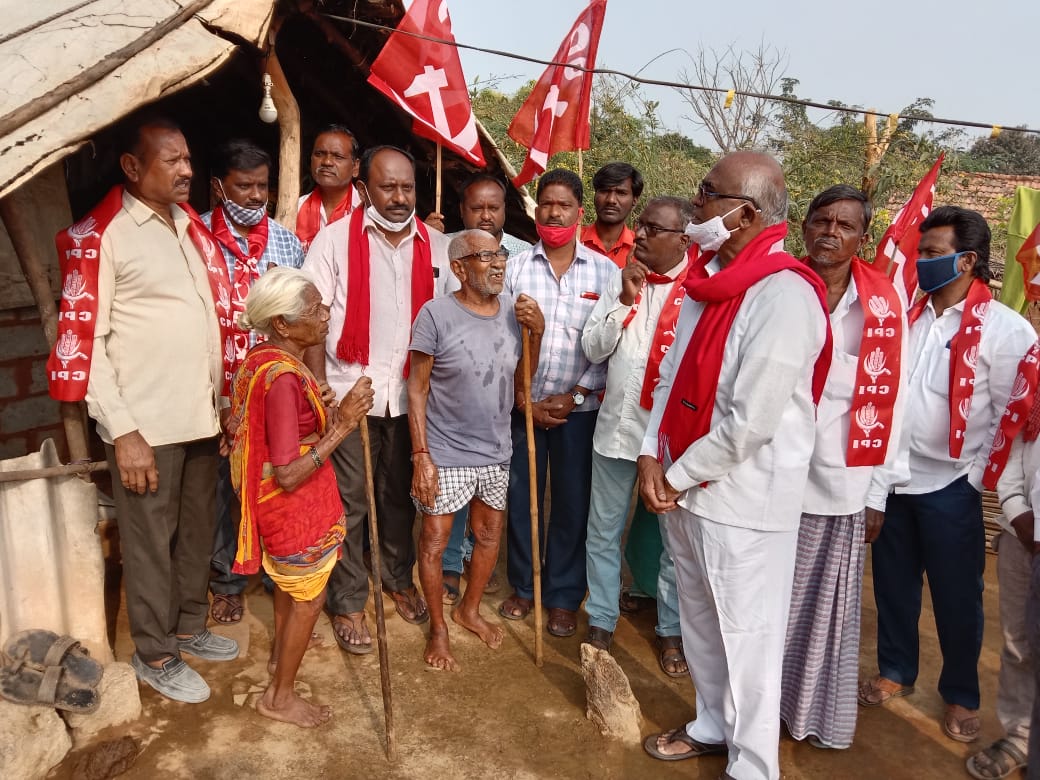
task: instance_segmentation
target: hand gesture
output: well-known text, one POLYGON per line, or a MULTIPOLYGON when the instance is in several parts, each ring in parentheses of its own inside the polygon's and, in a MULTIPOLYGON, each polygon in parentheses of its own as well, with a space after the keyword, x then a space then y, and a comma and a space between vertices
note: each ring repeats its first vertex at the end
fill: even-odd
POLYGON ((622 289, 620 295, 620 302, 627 306, 633 305, 642 288, 649 269, 642 263, 634 259, 622 268, 622 289))
POLYGON ((428 227, 441 233, 445 233, 444 215, 438 212, 431 212, 423 221, 428 227))

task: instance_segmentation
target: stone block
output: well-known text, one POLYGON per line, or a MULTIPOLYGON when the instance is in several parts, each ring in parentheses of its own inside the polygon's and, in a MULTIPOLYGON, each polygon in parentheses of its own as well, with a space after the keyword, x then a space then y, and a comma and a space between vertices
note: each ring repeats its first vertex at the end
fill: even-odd
POLYGON ((0 398, 6 399, 16 397, 19 393, 18 379, 17 375, 18 371, 18 366, 9 363, 0 367, 0 398))
POLYGON ((100 697, 100 705, 96 711, 89 714, 65 713, 64 716, 73 733, 73 739, 77 748, 92 741, 98 733, 109 727, 135 721, 141 716, 141 703, 137 678, 131 666, 127 663, 113 662, 105 667, 102 679, 98 686, 100 697))
POLYGON ((587 716, 600 730, 603 735, 626 742, 639 744, 641 740, 641 709, 633 694, 627 677, 609 652, 598 649, 584 642, 581 646, 581 662, 582 674, 586 684, 587 704, 587 716))
POLYGON ((65 723, 53 708, 17 704, 0 699, 0 776, 7 780, 37 780, 46 776, 50 770, 62 761, 71 747, 71 741, 65 723))
POLYGON ((48 377, 46 365, 46 357, 44 356, 38 359, 33 361, 30 370, 30 384, 28 390, 29 395, 45 394, 48 390, 48 377))
POLYGON ((49 351, 44 332, 40 324, 19 324, 17 325, 10 325, 0 328, 0 360, 10 360, 33 356, 46 356, 49 351))

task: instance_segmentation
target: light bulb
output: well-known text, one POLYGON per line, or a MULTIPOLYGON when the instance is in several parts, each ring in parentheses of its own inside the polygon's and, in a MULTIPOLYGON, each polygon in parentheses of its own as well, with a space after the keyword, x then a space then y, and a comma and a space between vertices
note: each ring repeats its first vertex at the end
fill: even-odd
POLYGON ((261 104, 259 110, 259 118, 266 123, 272 123, 276 121, 278 117, 278 113, 271 95, 271 91, 273 86, 273 82, 269 74, 265 73, 263 76, 263 88, 264 92, 261 104))

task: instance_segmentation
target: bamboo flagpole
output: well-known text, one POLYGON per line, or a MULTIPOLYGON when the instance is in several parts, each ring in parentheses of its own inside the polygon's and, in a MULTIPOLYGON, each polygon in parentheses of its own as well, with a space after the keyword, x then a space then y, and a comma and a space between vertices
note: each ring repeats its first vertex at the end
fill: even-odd
POLYGON ((435 194, 435 204, 434 211, 441 214, 442 192, 442 146, 439 141, 436 146, 436 171, 435 194))
POLYGON ((543 667, 543 653, 540 544, 537 479, 533 416, 533 404, 531 396, 531 330, 524 325, 522 332, 522 365, 528 463, 530 518, 531 528, 531 549, 533 573, 533 583, 535 634, 535 660, 537 668, 543 667))
POLYGON ((380 545, 376 509, 370 440, 367 417, 361 417, 360 430, 362 439, 367 498, 369 507, 369 527, 371 560, 373 579, 381 689, 383 702, 386 733, 386 754, 389 761, 396 760, 396 742, 394 726, 387 640, 382 588, 380 545))

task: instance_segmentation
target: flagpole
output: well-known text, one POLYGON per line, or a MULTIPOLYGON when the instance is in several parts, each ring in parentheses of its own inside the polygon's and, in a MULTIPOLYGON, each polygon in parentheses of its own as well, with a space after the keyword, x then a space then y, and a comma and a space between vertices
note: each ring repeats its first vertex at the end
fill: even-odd
POLYGON ((583 179, 583 151, 580 149, 577 150, 578 168, 578 175, 579 179, 583 179))
POLYGON ((436 148, 436 174, 435 197, 435 212, 441 213, 442 189, 442 145, 438 142, 436 148))

